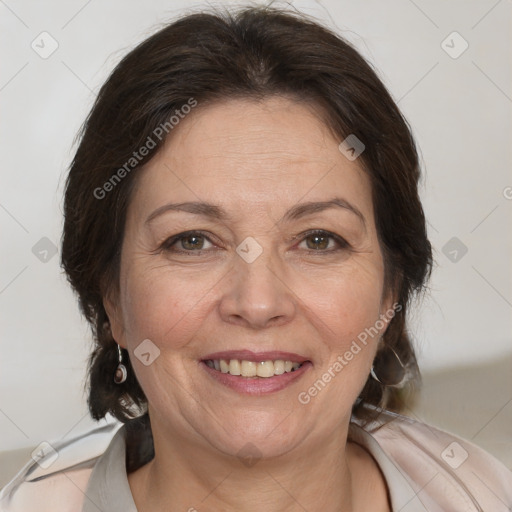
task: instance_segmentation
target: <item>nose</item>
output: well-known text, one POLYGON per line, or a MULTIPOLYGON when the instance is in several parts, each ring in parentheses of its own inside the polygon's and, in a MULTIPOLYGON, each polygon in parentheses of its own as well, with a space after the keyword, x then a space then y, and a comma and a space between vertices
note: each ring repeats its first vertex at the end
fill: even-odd
POLYGON ((296 301, 292 290, 287 282, 283 267, 277 260, 277 255, 271 257, 269 252, 265 251, 254 261, 249 263, 237 256, 232 270, 225 282, 225 290, 219 305, 221 318, 226 322, 255 329, 261 329, 266 327, 283 325, 291 321, 296 312, 296 301))

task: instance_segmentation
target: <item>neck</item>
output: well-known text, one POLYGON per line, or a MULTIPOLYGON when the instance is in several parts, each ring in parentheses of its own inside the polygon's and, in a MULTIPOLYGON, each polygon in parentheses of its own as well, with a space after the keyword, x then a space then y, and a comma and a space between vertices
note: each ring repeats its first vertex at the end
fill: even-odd
POLYGON ((212 511, 216 510, 254 512, 264 510, 270 512, 320 511, 329 510, 354 511, 354 484, 351 443, 347 444, 348 420, 331 437, 313 445, 305 442, 284 455, 267 459, 241 459, 236 456, 228 456, 211 447, 199 446, 197 442, 181 438, 175 432, 168 434, 162 426, 152 418, 152 429, 156 456, 152 461, 128 476, 129 481, 137 508, 140 512, 179 511, 212 511))

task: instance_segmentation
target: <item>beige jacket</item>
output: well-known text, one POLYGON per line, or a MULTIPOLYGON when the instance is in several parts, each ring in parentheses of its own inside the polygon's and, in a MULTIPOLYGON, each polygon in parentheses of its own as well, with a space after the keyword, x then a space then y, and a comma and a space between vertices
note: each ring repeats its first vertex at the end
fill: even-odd
MULTIPOLYGON (((373 456, 379 465, 388 485, 393 512, 512 512, 512 473, 503 464, 475 445, 445 432, 400 415, 385 413, 378 422, 363 428, 355 420, 350 427, 350 439, 365 447, 373 456)), ((66 444, 54 444, 52 448, 48 446, 36 457, 37 461, 31 460, 0 493, 0 512, 137 512, 127 479, 125 460, 125 427, 118 424, 97 429, 66 444)))

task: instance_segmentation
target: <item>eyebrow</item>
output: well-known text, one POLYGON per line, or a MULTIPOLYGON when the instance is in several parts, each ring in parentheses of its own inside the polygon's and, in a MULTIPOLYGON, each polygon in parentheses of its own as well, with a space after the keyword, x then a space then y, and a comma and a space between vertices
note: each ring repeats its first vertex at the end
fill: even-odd
MULTIPOLYGON (((366 229, 366 223, 365 218, 359 209, 344 199, 339 197, 335 197, 326 201, 321 201, 300 203, 294 206, 284 214, 282 220, 287 221, 297 220, 305 216, 320 212, 333 208, 340 208, 350 212, 356 215, 366 229)), ((162 206, 153 211, 144 222, 149 223, 159 216, 170 211, 181 211, 211 218, 221 221, 227 221, 230 217, 225 210, 218 206, 207 202, 185 202, 181 203, 169 203, 162 206)))

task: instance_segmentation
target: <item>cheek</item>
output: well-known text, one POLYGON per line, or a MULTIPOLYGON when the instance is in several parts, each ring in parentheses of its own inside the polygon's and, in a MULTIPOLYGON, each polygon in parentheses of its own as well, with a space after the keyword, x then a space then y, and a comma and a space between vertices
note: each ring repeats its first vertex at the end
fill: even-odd
POLYGON ((323 301, 320 295, 316 296, 317 300, 310 303, 317 305, 310 314, 316 318, 317 329, 321 328, 321 337, 322 343, 318 346, 319 364, 314 367, 311 376, 306 380, 297 397, 298 402, 307 408, 312 415, 322 416, 325 428, 338 422, 343 412, 350 411, 368 378, 379 340, 379 332, 374 328, 379 319, 380 305, 380 291, 379 280, 366 282, 360 280, 354 281, 340 278, 339 281, 332 282, 323 289, 323 301))
POLYGON ((305 381, 297 397, 298 402, 313 416, 323 417, 323 428, 329 429, 348 414, 368 378, 372 362, 376 351, 380 333, 375 330, 376 323, 379 319, 383 280, 378 265, 363 265, 359 263, 355 265, 347 265, 344 272, 334 272, 319 286, 314 287, 308 282, 302 293, 310 296, 308 303, 310 307, 310 323, 316 322, 316 327, 320 334, 321 342, 317 347, 319 361, 310 377, 305 381))
POLYGON ((368 377, 377 346, 380 334, 375 325, 382 327, 379 319, 383 280, 379 265, 364 265, 359 264, 346 266, 345 272, 334 272, 320 284, 312 277, 304 282, 299 293, 307 299, 309 322, 315 326, 320 335, 321 342, 317 347, 318 364, 302 390, 299 400, 302 404, 310 403, 310 407, 335 420, 341 411, 348 409, 358 396, 368 377), (329 403, 329 413, 322 409, 324 403, 329 403))
POLYGON ((122 294, 122 306, 126 340, 127 344, 133 349, 144 339, 149 339, 158 346, 168 349, 180 349, 191 339, 200 327, 209 303, 210 291, 219 277, 202 273, 200 279, 191 279, 188 273, 178 270, 172 270, 164 266, 156 267, 149 265, 141 265, 137 268, 133 268, 126 275, 124 290, 122 294))
POLYGON ((365 329, 375 324, 379 317, 381 301, 383 280, 379 265, 372 264, 354 260, 354 262, 337 272, 333 271, 322 279, 315 279, 314 275, 309 277, 300 284, 298 293, 304 300, 311 312, 311 318, 316 316, 324 326, 323 331, 327 334, 326 338, 334 349, 344 350, 346 343, 355 338, 365 329))
POLYGON ((129 349, 131 362, 138 380, 150 402, 157 405, 157 410, 176 410, 180 401, 180 393, 168 393, 165 389, 189 389, 186 396, 193 392, 190 386, 193 382, 189 367, 183 363, 194 356, 188 344, 194 339, 208 315, 208 309, 211 298, 208 291, 213 288, 217 280, 213 276, 203 275, 201 279, 191 279, 186 272, 172 271, 164 266, 156 267, 151 264, 133 268, 126 276, 122 298, 122 303, 125 343, 129 349), (157 354, 154 364, 145 365, 137 356, 143 341, 149 339, 157 348, 150 345, 151 354, 157 354))

